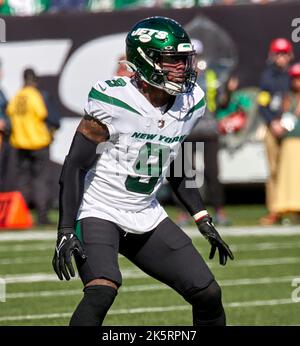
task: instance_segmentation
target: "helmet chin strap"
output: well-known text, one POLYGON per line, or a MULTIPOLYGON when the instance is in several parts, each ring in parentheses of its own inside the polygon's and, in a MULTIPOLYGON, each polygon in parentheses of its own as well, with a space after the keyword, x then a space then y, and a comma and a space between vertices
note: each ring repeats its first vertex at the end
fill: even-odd
POLYGON ((172 82, 168 81, 164 83, 165 87, 166 87, 165 91, 171 95, 176 95, 180 93, 182 89, 182 86, 178 85, 179 84, 172 82))
POLYGON ((137 72, 137 69, 135 65, 129 61, 125 60, 121 60, 117 63, 122 64, 124 64, 129 72, 137 72))
POLYGON ((165 81, 163 85, 156 84, 149 81, 140 73, 135 65, 129 61, 125 60, 122 60, 118 62, 124 64, 125 64, 127 68, 128 71, 133 72, 138 72, 138 74, 143 81, 150 85, 159 89, 163 90, 169 94, 173 96, 175 96, 182 92, 181 89, 182 87, 176 83, 175 82, 165 81))
POLYGON ((145 82, 150 85, 154 87, 164 91, 170 95, 175 96, 181 93, 181 86, 173 82, 165 82, 164 85, 160 85, 158 84, 152 83, 147 80, 140 74, 139 73, 140 78, 145 82))

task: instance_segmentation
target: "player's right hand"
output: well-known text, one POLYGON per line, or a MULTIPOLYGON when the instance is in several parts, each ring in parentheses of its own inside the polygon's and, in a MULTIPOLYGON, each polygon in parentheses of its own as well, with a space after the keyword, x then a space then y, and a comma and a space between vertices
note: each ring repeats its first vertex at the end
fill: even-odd
POLYGON ((212 218, 208 215, 206 215, 198 221, 196 223, 200 232, 209 242, 211 246, 211 250, 210 252, 209 259, 213 259, 214 256, 217 249, 218 249, 219 255, 219 263, 222 265, 226 265, 227 260, 228 256, 232 261, 234 258, 234 256, 229 247, 223 240, 220 235, 215 228, 212 222, 212 218))
POLYGON ((72 263, 72 256, 75 252, 79 255, 82 260, 85 260, 87 257, 84 252, 83 248, 80 241, 74 233, 70 231, 58 231, 57 241, 54 256, 52 262, 53 267, 59 279, 63 281, 63 276, 66 280, 70 280, 70 275, 75 278, 75 272, 72 263))

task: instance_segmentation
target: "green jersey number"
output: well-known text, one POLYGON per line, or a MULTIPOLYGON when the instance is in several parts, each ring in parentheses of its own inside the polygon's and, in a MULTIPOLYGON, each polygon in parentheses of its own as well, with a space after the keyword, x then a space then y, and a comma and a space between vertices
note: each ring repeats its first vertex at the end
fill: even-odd
POLYGON ((168 146, 146 142, 140 149, 139 154, 133 168, 135 172, 141 176, 128 176, 125 182, 126 189, 129 191, 138 193, 147 194, 151 194, 153 191, 157 182, 161 175, 163 166, 166 162, 169 157, 170 149, 168 146))
POLYGON ((109 87, 122 87, 126 85, 126 82, 121 78, 119 78, 115 80, 106 80, 105 83, 107 83, 109 87))

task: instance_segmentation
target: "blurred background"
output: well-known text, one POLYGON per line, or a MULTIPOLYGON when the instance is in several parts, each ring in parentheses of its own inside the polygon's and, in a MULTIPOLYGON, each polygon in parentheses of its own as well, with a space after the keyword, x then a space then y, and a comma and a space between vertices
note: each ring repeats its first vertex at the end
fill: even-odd
MULTIPOLYGON (((118 61, 124 59, 126 34, 133 24, 146 17, 157 15, 170 17, 180 22, 190 35, 195 50, 199 84, 206 92, 207 112, 188 139, 193 142, 204 142, 204 146, 194 152, 194 163, 205 177, 201 192, 216 223, 231 240, 241 262, 236 261, 225 274, 224 270, 216 269, 216 276, 225 284, 225 300, 230 311, 229 324, 300 324, 296 305, 290 305, 291 281, 295 276, 299 267, 300 181, 300 64, 300 19, 295 18, 300 11, 300 3, 296 0, 54 0, 0 0, 1 31, 5 29, 5 42, 0 42, 0 230, 28 229, 27 233, 0 232, 0 273, 8 284, 8 302, 0 315, 0 324, 65 324, 80 291, 79 281, 62 286, 55 282, 50 266, 58 213, 58 178, 75 130, 82 116, 85 102, 92 85, 98 80, 107 80, 116 75, 126 75, 129 71, 118 61), (33 315, 29 304, 17 304, 22 297, 30 301, 37 297, 40 304, 33 315), (54 297, 64 296, 73 291, 64 304, 54 302, 54 297), (261 305, 261 314, 256 314, 252 308, 261 305), (261 285, 266 285, 270 293, 262 293, 261 285), (20 117, 26 120, 25 130, 20 117)), ((132 291, 131 310, 143 303, 143 291, 154 289, 145 304, 153 306, 152 295, 159 292, 161 304, 165 302, 165 292, 161 285, 149 281, 121 258, 129 284, 122 295, 132 291)), ((159 198, 172 218, 192 235, 201 251, 206 255, 207 245, 194 233, 193 224, 165 184, 160 193, 159 198)), ((141 316, 128 312, 112 314, 107 323, 114 324, 168 324, 162 315, 141 316)), ((178 316, 175 308, 163 311, 175 311, 170 324, 189 324, 189 311, 178 316)))

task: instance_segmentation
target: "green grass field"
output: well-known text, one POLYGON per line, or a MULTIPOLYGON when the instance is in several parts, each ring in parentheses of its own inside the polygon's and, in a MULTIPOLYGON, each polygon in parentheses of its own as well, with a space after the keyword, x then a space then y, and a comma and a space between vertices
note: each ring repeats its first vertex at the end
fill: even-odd
MULTIPOLYGON (((228 325, 300 325, 300 303, 292 303, 291 296, 293 290, 292 279, 300 277, 300 232, 295 235, 265 235, 225 236, 226 240, 231 246, 236 258, 234 262, 230 262, 224 267, 219 266, 217 259, 208 262, 212 270, 223 289, 223 301, 226 309, 228 325)), ((35 231, 46 236, 43 240, 8 239, 0 238, 0 277, 6 279, 6 302, 0 303, 0 325, 67 325, 70 316, 81 297, 81 283, 78 279, 68 282, 59 282, 52 271, 51 262, 56 231, 35 231)), ((170 289, 144 274, 124 258, 120 257, 120 265, 123 276, 123 285, 105 321, 105 325, 191 325, 191 308, 183 299, 170 289)), ((194 231, 193 242, 205 258, 208 258, 209 247, 206 241, 194 231)))

